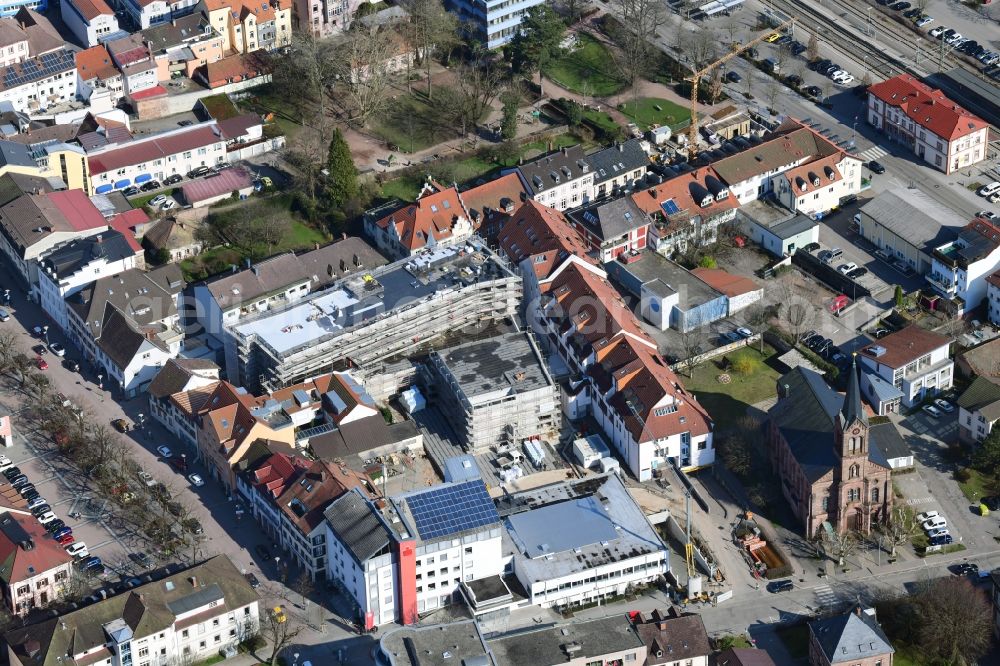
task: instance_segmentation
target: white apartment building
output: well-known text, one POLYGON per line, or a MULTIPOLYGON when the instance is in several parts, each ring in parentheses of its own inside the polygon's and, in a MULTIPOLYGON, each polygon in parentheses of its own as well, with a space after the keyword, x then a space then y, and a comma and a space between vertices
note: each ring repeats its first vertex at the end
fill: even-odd
POLYGON ((581 605, 623 595, 629 587, 650 584, 669 572, 669 552, 616 472, 580 481, 567 481, 508 495, 496 501, 504 526, 503 555, 508 568, 524 587, 532 604, 545 608, 581 605))
POLYGON ((939 170, 949 174, 987 159, 988 127, 986 122, 949 99, 942 91, 930 87, 907 73, 895 77, 868 87, 867 119, 870 124, 881 131, 892 140, 908 146, 918 157, 939 170))
POLYGON ((545 361, 528 333, 520 332, 466 343, 431 353, 429 361, 432 376, 428 382, 428 389, 436 392, 445 413, 464 445, 477 452, 486 452, 493 446, 508 444, 520 445, 523 440, 557 435, 561 424, 558 388, 549 374, 545 361))
POLYGON ((119 232, 109 229, 95 235, 73 240, 52 250, 39 259, 38 291, 42 308, 63 331, 68 331, 69 325, 65 299, 96 280, 115 275, 136 267, 137 256, 141 256, 141 249, 119 232))
POLYGON ((929 284, 939 293, 951 301, 950 311, 959 316, 976 309, 987 295, 988 288, 987 277, 1000 267, 1000 228, 985 218, 977 218, 960 231, 956 239, 935 248, 932 254, 931 270, 925 277, 929 284))
POLYGON ((714 171, 727 184, 741 206, 772 193, 790 210, 812 216, 819 215, 840 206, 840 198, 861 192, 861 160, 850 155, 824 137, 795 120, 787 120, 763 142, 712 164, 714 171))
POLYGON ((519 165, 516 170, 529 197, 549 207, 562 211, 589 203, 595 198, 595 174, 581 145, 577 145, 556 151, 526 164, 519 165))
POLYGON ((63 21, 84 48, 96 46, 102 38, 107 38, 120 30, 117 17, 105 0, 61 0, 61 14, 63 21))
POLYGON ((126 0, 122 3, 124 9, 131 19, 134 25, 138 25, 141 31, 152 26, 169 21, 171 17, 171 3, 164 0, 126 0))
POLYGON ((76 100, 77 94, 77 73, 74 53, 68 49, 64 48, 57 51, 47 53, 12 64, 0 69, 0 101, 10 102, 15 111, 30 114, 44 111, 53 106, 76 100))
POLYGON ((8 632, 5 637, 12 666, 28 666, 40 663, 57 662, 60 658, 76 663, 146 666, 196 662, 219 655, 226 648, 235 648, 243 640, 258 633, 260 625, 259 597, 229 558, 222 554, 178 573, 146 583, 103 600, 57 616, 54 621, 31 624, 8 632))
POLYGON ((197 424, 193 418, 190 393, 203 388, 206 395, 219 380, 219 368, 214 362, 204 359, 173 358, 166 362, 156 375, 147 388, 149 399, 149 415, 163 425, 169 432, 182 441, 194 452, 197 448, 197 424))
POLYGON ((876 375, 890 383, 903 394, 901 402, 907 408, 918 405, 927 395, 935 395, 950 388, 953 382, 953 364, 949 350, 951 340, 945 336, 923 329, 916 325, 912 325, 889 335, 862 349, 858 357, 863 369, 876 375))
POLYGON ((101 194, 154 180, 161 181, 168 176, 176 174, 185 175, 197 167, 214 165, 226 161, 226 139, 214 120, 208 122, 138 138, 124 144, 110 144, 88 151, 88 160, 92 183, 96 194, 101 194))
POLYGON ((327 580, 335 582, 356 605, 357 618, 366 629, 393 623, 400 619, 398 554, 399 544, 389 526, 378 510, 364 496, 359 490, 352 490, 334 501, 326 510, 327 580))

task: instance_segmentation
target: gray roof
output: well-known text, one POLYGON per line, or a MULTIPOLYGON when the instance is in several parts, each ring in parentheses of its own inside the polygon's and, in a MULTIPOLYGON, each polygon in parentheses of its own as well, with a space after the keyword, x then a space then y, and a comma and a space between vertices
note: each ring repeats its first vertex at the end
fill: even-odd
MULTIPOLYGON (((101 328, 101 334, 97 341, 97 345, 118 368, 125 368, 135 357, 147 339, 121 312, 109 304, 101 328)), ((149 344, 155 344, 151 339, 149 344)))
POLYGON ((649 219, 630 196, 624 196, 613 200, 596 203, 567 213, 570 218, 587 229, 602 240, 616 239, 626 234, 649 224, 649 219))
POLYGON ((897 389, 892 383, 884 379, 872 371, 865 370, 865 377, 871 388, 871 392, 875 400, 879 402, 886 402, 902 398, 903 394, 901 390, 897 389))
POLYGON ((492 661, 476 620, 460 620, 446 624, 419 627, 413 626, 404 627, 388 632, 380 641, 381 653, 388 656, 389 666, 509 666, 492 661))
POLYGON ((362 239, 353 236, 299 255, 288 253, 276 256, 258 263, 251 268, 207 282, 207 287, 222 309, 239 306, 249 301, 281 290, 307 278, 311 279, 310 291, 315 291, 323 288, 350 272, 367 271, 387 263, 384 257, 362 239), (355 258, 362 266, 356 266, 355 258), (232 292, 235 287, 238 293, 232 292))
POLYGON ((978 72, 966 70, 960 66, 943 73, 933 74, 927 78, 926 82, 943 90, 949 98, 994 125, 1000 124, 1000 86, 983 77, 978 72))
MULTIPOLYGON (((571 658, 580 663, 594 659, 603 664, 602 656, 631 652, 639 653, 645 646, 623 612, 607 617, 555 625, 543 628, 511 633, 487 640, 499 666, 551 666, 565 663, 571 658), (568 654, 565 648, 571 644, 575 650, 568 654)), ((630 663, 641 665, 641 661, 637 660, 630 663)))
POLYGON ((56 279, 63 278, 73 274, 95 261, 103 260, 110 264, 136 255, 125 236, 116 230, 106 230, 99 234, 75 239, 50 251, 40 262, 43 268, 54 270, 56 279))
POLYGON ((856 663, 872 657, 894 653, 894 649, 875 619, 858 607, 854 612, 815 621, 809 623, 810 631, 816 638, 830 664, 847 663, 856 663))
POLYGON ((768 227, 767 228, 769 232, 780 239, 785 240, 793 237, 818 225, 819 222, 803 214, 799 214, 768 227))
POLYGON ((587 155, 587 159, 594 173, 594 182, 595 186, 605 181, 613 179, 640 168, 645 170, 650 164, 648 155, 643 147, 640 139, 633 138, 624 142, 587 155))
POLYGON ((372 557, 386 550, 393 540, 392 533, 378 514, 377 510, 366 500, 358 489, 352 489, 331 503, 323 513, 330 527, 357 563, 361 565, 372 557))
POLYGON ((957 227, 964 226, 969 220, 963 215, 944 206, 920 190, 913 188, 896 188, 881 193, 860 209, 862 213, 870 217, 885 228, 906 240, 916 247, 929 252, 955 238, 957 227))
POLYGON ((193 593, 173 601, 167 602, 166 606, 170 611, 176 615, 186 613, 215 601, 219 601, 223 599, 224 595, 219 585, 213 583, 204 587, 193 593))
POLYGON ((1000 387, 988 378, 978 375, 975 379, 956 401, 959 406, 971 412, 980 412, 988 420, 992 422, 1000 417, 1000 387))
POLYGON ((857 421, 867 424, 868 420, 865 412, 861 394, 859 376, 859 371, 856 360, 851 361, 853 362, 849 371, 848 385, 842 408, 840 412, 841 423, 845 426, 857 421))
MULTIPOLYGON (((199 12, 185 16, 176 18, 172 21, 141 31, 150 47, 154 52, 206 38, 205 28, 210 25, 199 12)), ((206 35, 211 36, 212 32, 210 30, 206 35)))
POLYGON ((174 358, 168 360, 156 375, 147 388, 147 392, 154 398, 164 398, 184 390, 192 376, 201 374, 218 376, 219 366, 211 360, 201 359, 174 358))
POLYGON ((171 294, 176 292, 168 289, 173 272, 159 269, 146 273, 138 269, 130 269, 116 275, 99 279, 66 298, 67 305, 82 322, 93 338, 101 338, 104 332, 102 328, 109 306, 124 313, 139 326, 150 326, 177 314, 176 305, 171 294))
POLYGON ((380 413, 371 416, 341 424, 337 428, 310 438, 309 444, 316 456, 324 460, 345 459, 350 456, 366 457, 367 452, 416 437, 419 433, 417 426, 411 419, 388 425, 380 413))
POLYGON ((431 354, 440 360, 454 378, 465 397, 474 402, 476 397, 486 394, 492 396, 502 389, 511 395, 554 386, 540 355, 526 333, 518 332, 470 342, 431 354))
POLYGON ((720 653, 716 659, 717 666, 777 666, 766 650, 751 648, 730 648, 720 653))
POLYGON ((9 141, 0 141, 0 166, 20 166, 32 168, 38 167, 36 163, 32 157, 30 152, 26 146, 20 143, 9 141))
POLYGON ((556 185, 571 181, 593 172, 589 159, 584 153, 580 144, 561 149, 530 162, 517 167, 530 193, 536 195, 541 192, 556 185))
MULTIPOLYGON (((682 310, 688 310, 723 297, 724 296, 701 279, 678 264, 651 250, 645 250, 640 253, 639 259, 626 264, 619 262, 609 262, 608 266, 611 272, 631 273, 640 284, 645 285, 658 280, 680 295, 677 307, 682 310)), ((660 286, 657 293, 664 292, 660 286)))
POLYGON ((779 378, 778 383, 784 396, 769 411, 769 417, 777 427, 807 479, 812 481, 820 478, 831 470, 836 462, 834 443, 833 421, 842 406, 842 398, 824 382, 822 376, 817 373, 800 366, 779 378))
POLYGON ((650 613, 643 613, 635 618, 635 630, 648 648, 645 666, 664 666, 710 655, 712 650, 704 623, 700 615, 693 613, 683 613, 673 606, 665 613, 656 608, 650 613))
POLYGON ((610 473, 579 480, 553 484, 504 496, 495 502, 505 524, 503 539, 504 556, 513 556, 520 579, 529 582, 547 580, 642 555, 662 552, 667 549, 616 473, 610 473))
POLYGON ((896 427, 891 423, 882 423, 869 426, 869 440, 870 450, 877 449, 881 456, 880 463, 886 467, 889 461, 905 458, 909 458, 912 454, 908 446, 896 427))

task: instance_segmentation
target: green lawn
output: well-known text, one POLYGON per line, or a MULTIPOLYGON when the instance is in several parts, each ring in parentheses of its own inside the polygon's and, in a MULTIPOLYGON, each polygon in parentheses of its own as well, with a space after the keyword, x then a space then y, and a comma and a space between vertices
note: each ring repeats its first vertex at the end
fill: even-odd
POLYGON ((984 497, 992 494, 990 489, 991 483, 990 479, 978 471, 972 468, 968 468, 971 475, 968 481, 958 483, 963 493, 971 503, 976 504, 984 497))
POLYGON ((668 100, 659 98, 640 98, 633 102, 624 103, 620 107, 621 112, 632 119, 640 128, 645 129, 653 125, 674 127, 687 121, 690 117, 690 111, 682 106, 668 100))
POLYGON ((794 626, 779 628, 776 632, 779 637, 792 657, 796 659, 803 659, 808 656, 809 634, 808 626, 805 624, 794 625, 794 626))
POLYGON ((442 123, 440 112, 413 95, 397 96, 386 114, 373 125, 372 132, 389 144, 397 146, 399 152, 412 153, 431 147, 447 139, 455 136, 455 128, 442 123))
POLYGON ((551 142, 553 151, 554 150, 579 144, 580 140, 575 137, 568 134, 560 134, 546 141, 537 141, 525 144, 521 149, 521 154, 524 159, 531 159, 547 152, 551 142))
POLYGON ((421 188, 423 183, 423 178, 412 176, 405 176, 385 182, 382 186, 380 193, 382 198, 387 199, 397 198, 405 201, 414 201, 421 188))
POLYGON ((576 93, 597 97, 606 97, 617 93, 624 89, 625 81, 618 71, 612 55, 606 46, 588 33, 580 32, 578 46, 544 67, 544 76, 552 80, 561 86, 576 93))
POLYGON ((769 360, 775 355, 775 350, 765 344, 763 357, 758 351, 758 347, 753 345, 738 352, 727 354, 731 362, 742 354, 758 361, 754 373, 742 376, 731 370, 723 370, 720 366, 724 357, 716 357, 693 368, 692 377, 688 377, 686 369, 681 376, 682 383, 688 390, 693 391, 699 401, 706 409, 720 431, 734 425, 738 419, 746 414, 748 406, 776 395, 776 383, 780 373, 769 364, 769 360), (727 384, 722 383, 717 379, 723 374, 729 375, 731 381, 727 384))
POLYGON ((593 109, 586 109, 583 113, 584 118, 593 123, 606 133, 613 135, 620 131, 620 125, 607 113, 597 111, 593 109))

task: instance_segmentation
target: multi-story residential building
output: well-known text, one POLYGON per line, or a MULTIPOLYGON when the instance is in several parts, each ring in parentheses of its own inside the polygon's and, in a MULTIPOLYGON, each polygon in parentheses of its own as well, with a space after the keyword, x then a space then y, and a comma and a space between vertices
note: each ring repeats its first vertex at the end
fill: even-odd
POLYGON ((891 78, 868 87, 867 122, 894 141, 906 145, 921 159, 948 174, 987 159, 989 124, 949 99, 942 91, 932 88, 907 73, 891 78))
POLYGON ((453 187, 439 189, 429 182, 423 188, 414 203, 398 207, 384 215, 382 207, 366 213, 364 221, 366 234, 383 254, 395 259, 401 259, 412 255, 425 248, 464 243, 475 232, 475 228, 461 200, 457 188, 453 187))
POLYGON ((38 291, 42 308, 62 330, 68 331, 69 326, 66 301, 65 299, 96 280, 116 275, 127 270, 136 268, 137 260, 142 261, 142 250, 135 241, 114 230, 109 229, 95 235, 73 240, 52 250, 39 258, 38 291))
POLYGON ((516 0, 512 2, 505 0, 490 0, 484 3, 470 0, 452 0, 445 5, 457 15, 467 31, 490 49, 498 48, 510 42, 518 31, 522 18, 531 7, 541 4, 542 0, 516 0))
POLYGON ((45 12, 48 8, 48 0, 14 0, 7 2, 0 8, 0 16, 14 16, 25 10, 37 12, 45 12))
POLYGON ((205 359, 174 358, 167 361, 147 387, 149 398, 149 415, 161 424, 172 434, 186 444, 193 454, 197 446, 197 423, 190 416, 198 410, 191 410, 191 399, 187 396, 198 390, 207 395, 219 380, 219 367, 212 361, 205 359))
POLYGON ((861 183, 861 161, 810 128, 794 120, 786 120, 763 142, 712 164, 715 172, 729 188, 739 204, 743 205, 771 194, 792 211, 817 216, 839 207, 841 199, 859 194, 861 183))
POLYGON ((224 36, 212 27, 207 17, 200 13, 193 13, 147 29, 143 31, 143 40, 153 55, 157 68, 157 78, 160 83, 167 82, 177 72, 182 72, 184 76, 192 77, 198 68, 222 59, 227 54, 224 36))
POLYGON ((100 367, 104 386, 120 389, 126 397, 134 397, 150 383, 166 362, 180 353, 184 335, 180 328, 177 307, 178 295, 185 285, 178 266, 169 264, 148 272, 131 269, 95 281, 71 294, 66 300, 67 325, 66 331, 70 339, 82 352, 84 359, 100 367))
POLYGON ((863 405, 857 366, 851 365, 847 394, 843 398, 827 385, 818 373, 802 367, 796 368, 778 379, 779 400, 769 411, 768 447, 771 464, 781 479, 782 491, 809 538, 817 536, 826 522, 840 534, 853 529, 866 533, 889 516, 893 502, 891 467, 886 455, 887 443, 900 436, 892 423, 870 424, 863 405))
POLYGON ((85 100, 89 100, 94 93, 106 91, 109 95, 109 103, 115 107, 124 95, 124 80, 121 73, 114 64, 105 46, 101 44, 75 53, 79 82, 79 96, 85 100))
POLYGON ((647 247, 650 219, 631 197, 624 196, 615 199, 600 201, 568 212, 567 216, 574 228, 581 236, 602 263, 613 261, 624 253, 641 251, 647 247))
POLYGON ((519 165, 516 169, 529 198, 552 208, 562 211, 590 203, 595 197, 594 179, 595 174, 587 156, 579 144, 556 151, 525 164, 519 165))
POLYGON ((123 75, 124 95, 128 98, 137 99, 136 95, 156 88, 159 82, 157 65, 150 48, 146 44, 142 33, 133 33, 105 43, 114 62, 123 75))
POLYGON ((546 608, 584 605, 623 595, 630 586, 646 585, 667 574, 670 568, 668 550, 616 473, 610 472, 598 477, 562 482, 507 495, 495 502, 504 527, 503 559, 511 562, 509 568, 523 587, 531 604, 546 608))
POLYGON ((809 622, 809 666, 832 666, 836 664, 850 664, 854 666, 892 666, 893 662, 894 648, 876 620, 874 609, 866 609, 856 606, 850 612, 809 622))
POLYGON ((168 0, 120 0, 119 6, 129 18, 132 24, 143 30, 155 25, 170 21, 172 13, 171 4, 168 0))
POLYGON ((710 656, 713 652, 704 623, 700 615, 693 613, 685 613, 678 610, 676 606, 671 606, 666 613, 656 608, 650 613, 637 613, 634 617, 633 626, 647 650, 646 666, 673 666, 678 663, 687 666, 708 666, 710 656))
POLYGON ((491 447, 506 443, 518 445, 525 440, 557 436, 561 425, 558 387, 549 374, 546 364, 530 334, 521 332, 469 342, 445 349, 431 352, 428 364, 429 372, 427 387, 440 399, 442 410, 450 421, 464 446, 476 452, 487 452, 491 447))
POLYGON ((184 127, 138 138, 123 144, 109 144, 96 147, 88 151, 88 161, 94 192, 100 194, 153 180, 161 181, 168 176, 176 174, 184 175, 201 166, 209 166, 226 161, 226 138, 214 120, 189 127, 184 127))
POLYGON ((986 277, 987 289, 987 315, 990 322, 994 324, 1000 324, 1000 271, 998 271, 986 277))
MULTIPOLYGON (((94 235, 107 230, 107 221, 98 213, 81 190, 51 192, 51 185, 44 178, 28 178, 24 185, 37 185, 42 193, 21 194, 0 205, 0 247, 25 287, 37 294, 38 272, 37 259, 56 246, 78 238, 94 235)), ((15 178, 9 173, 5 178, 16 188, 15 178)))
POLYGON ((1000 386, 991 378, 978 376, 960 396, 956 402, 959 408, 959 415, 958 419, 960 440, 969 443, 976 443, 981 442, 989 435, 1000 416, 1000 386))
POLYGON ((446 245, 370 271, 353 273, 305 299, 283 305, 227 326, 227 333, 234 337, 235 357, 226 357, 230 379, 253 390, 284 386, 328 370, 337 362, 349 362, 363 380, 371 367, 392 356, 418 348, 421 343, 472 324, 514 315, 520 302, 522 280, 478 238, 470 237, 463 246, 446 245))
POLYGON ((587 159, 593 171, 594 198, 599 199, 609 196, 616 196, 641 185, 651 162, 645 146, 649 144, 640 139, 633 138, 588 155, 587 159))
POLYGON ((689 247, 697 247, 713 243, 718 237, 718 227, 734 220, 739 203, 712 167, 705 167, 673 178, 630 195, 632 199, 652 222, 648 229, 647 245, 659 253, 668 256, 687 251, 689 247))
POLYGON ((225 649, 232 648, 260 631, 259 596, 228 557, 220 555, 171 575, 145 583, 97 602, 7 632, 4 636, 10 663, 19 666, 66 662, 126 665, 193 663, 215 657, 225 649))
MULTIPOLYGON (((346 493, 329 505, 325 514, 327 553, 327 579, 337 585, 354 603, 358 621, 367 629, 399 621, 408 624, 416 621, 416 607, 412 594, 409 599, 410 607, 405 609, 401 605, 401 554, 405 554, 405 561, 412 563, 413 541, 402 541, 379 509, 357 489, 346 493)), ((406 572, 407 579, 412 579, 414 574, 411 563, 406 572)))
POLYGON ((258 522, 265 535, 276 543, 281 539, 282 521, 277 499, 308 469, 311 463, 308 459, 290 453, 276 452, 263 459, 253 467, 245 471, 237 480, 239 492, 248 499, 251 514, 258 522))
MULTIPOLYGON (((604 618, 554 624, 541 628, 535 628, 492 636, 487 642, 489 652, 493 657, 497 666, 513 666, 519 664, 532 664, 536 666, 586 666, 590 664, 631 664, 635 666, 650 664, 647 647, 639 636, 626 615, 615 614, 604 618)), ((393 634, 388 634, 382 644, 389 645, 394 642, 393 634)))
POLYGON ((13 17, 7 14, 9 4, 0 13, 0 68, 37 56, 62 49, 65 43, 59 33, 47 18, 23 5, 13 13, 13 17))
POLYGON ((57 51, 46 53, 0 68, 0 102, 9 102, 15 111, 30 114, 46 111, 50 107, 75 100, 77 91, 77 73, 74 53, 66 47, 57 51))
MULTIPOLYGON (((243 270, 195 284, 185 304, 188 326, 199 325, 205 333, 222 342, 232 340, 225 333, 225 328, 236 324, 242 318, 298 301, 348 275, 366 272, 386 264, 386 259, 359 237, 350 237, 301 254, 287 253, 275 256, 255 264, 243 270)), ((227 352, 227 356, 236 356, 234 352, 227 352)))
POLYGON ((987 295, 987 277, 1000 267, 1000 226, 981 216, 973 220, 960 231, 955 239, 936 248, 933 253, 930 273, 924 277, 934 289, 949 301, 944 307, 956 317, 976 309, 987 295))
POLYGON ((54 541, 43 526, 32 516, 6 512, 0 514, 0 559, 3 563, 0 573, 0 581, 7 610, 17 616, 25 616, 33 609, 43 607, 62 598, 68 590, 73 573, 72 558, 63 547, 54 541))
POLYGON ((951 388, 953 381, 953 363, 949 351, 951 340, 946 336, 923 329, 915 325, 910 325, 863 348, 858 358, 863 368, 890 383, 903 393, 902 405, 909 408, 917 405, 928 395, 932 396, 951 388))
POLYGON ((292 24, 292 0, 265 0, 261 2, 252 2, 248 0, 238 0, 234 2, 219 0, 200 0, 199 7, 213 29, 223 37, 223 52, 248 53, 258 50, 271 51, 291 44, 292 24))
POLYGON ((279 510, 280 522, 280 546, 313 581, 326 579, 328 548, 324 514, 331 503, 349 491, 361 492, 366 498, 374 498, 376 494, 375 487, 362 475, 342 465, 317 459, 290 484, 286 486, 283 493, 274 500, 279 510))
POLYGON ((320 38, 332 36, 348 30, 352 24, 356 13, 361 5, 365 4, 370 0, 295 0, 295 13, 296 29, 320 38))
POLYGON ((121 32, 116 14, 104 0, 62 0, 60 4, 62 9, 61 15, 65 24, 84 48, 92 47, 114 38, 115 34, 121 32))

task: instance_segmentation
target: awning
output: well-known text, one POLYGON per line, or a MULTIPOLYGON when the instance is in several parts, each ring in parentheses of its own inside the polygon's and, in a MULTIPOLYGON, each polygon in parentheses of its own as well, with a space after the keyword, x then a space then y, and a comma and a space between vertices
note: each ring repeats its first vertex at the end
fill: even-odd
POLYGON ((141 174, 135 177, 135 184, 140 184, 148 181, 152 179, 152 176, 149 174, 141 174))
POLYGON ((107 193, 113 190, 114 186, 110 184, 101 185, 96 188, 95 191, 96 194, 102 194, 107 193))
POLYGON ((131 183, 131 179, 125 179, 114 182, 114 189, 120 189, 128 187, 131 183))

